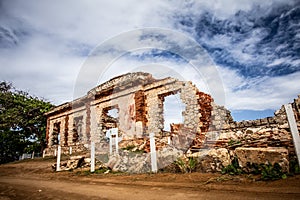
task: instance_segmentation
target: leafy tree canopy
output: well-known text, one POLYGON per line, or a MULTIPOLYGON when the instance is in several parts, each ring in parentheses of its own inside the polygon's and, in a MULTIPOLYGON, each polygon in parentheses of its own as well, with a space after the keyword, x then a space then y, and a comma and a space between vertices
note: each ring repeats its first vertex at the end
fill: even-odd
POLYGON ((40 153, 46 144, 45 136, 46 130, 46 118, 43 114, 51 109, 54 105, 44 100, 30 95, 26 92, 15 89, 12 84, 4 81, 0 82, 0 163, 4 163, 16 160, 22 153, 28 153, 34 151, 40 153))

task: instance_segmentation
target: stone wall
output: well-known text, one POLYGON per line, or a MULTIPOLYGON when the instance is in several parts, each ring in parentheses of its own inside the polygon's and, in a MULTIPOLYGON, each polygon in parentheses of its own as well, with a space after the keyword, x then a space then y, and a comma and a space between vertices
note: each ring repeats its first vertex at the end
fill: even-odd
MULTIPOLYGON (((294 148, 286 114, 284 107, 283 106, 275 112, 273 117, 269 117, 261 119, 254 120, 250 120, 238 122, 233 121, 229 111, 223 108, 218 107, 213 109, 212 116, 212 125, 209 130, 206 134, 206 138, 203 144, 198 146, 194 146, 194 148, 200 148, 219 147, 232 148, 241 146, 248 147, 284 147, 290 150, 292 154, 294 148)), ((292 104, 299 129, 300 129, 299 106, 299 96, 292 104)))
POLYGON ((210 117, 213 99, 208 95, 199 91, 191 82, 181 81, 173 78, 155 79, 150 74, 138 72, 123 75, 112 79, 92 89, 84 96, 72 102, 63 104, 55 108, 46 114, 49 124, 47 134, 49 148, 53 145, 52 140, 55 136, 55 132, 53 128, 55 123, 60 123, 60 145, 67 146, 75 146, 80 144, 89 145, 91 141, 98 143, 98 146, 107 146, 107 140, 105 137, 106 131, 110 128, 117 127, 119 130, 119 137, 125 140, 130 140, 136 138, 148 138, 150 133, 155 133, 155 136, 161 139, 171 134, 164 131, 164 98, 178 93, 183 104, 185 104, 185 109, 182 114, 184 120, 181 127, 186 133, 186 135, 201 135, 201 132, 208 130, 210 123, 210 117), (118 110, 118 117, 115 119, 108 115, 109 110, 114 108, 118 110), (79 117, 82 120, 78 122, 79 117))
MULTIPOLYGON (((204 142, 201 144, 196 143, 191 147, 189 156, 201 158, 202 170, 208 172, 215 171, 219 171, 227 164, 237 157, 241 167, 245 168, 247 162, 258 164, 273 164, 277 162, 285 171, 288 171, 290 160, 295 160, 296 156, 293 141, 288 122, 284 106, 275 112, 273 117, 269 117, 261 119, 237 122, 233 121, 229 111, 222 107, 213 105, 212 118, 212 124, 205 136, 204 142), (223 153, 215 153, 215 151, 219 151, 223 153)), ((293 108, 299 131, 300 133, 300 96, 291 103, 293 108)))
MULTIPOLYGON (((247 159, 252 162, 262 162, 266 160, 270 163, 279 162, 284 169, 288 169, 288 161, 296 156, 284 106, 275 112, 274 116, 261 119, 238 122, 234 121, 229 111, 225 108, 216 104, 211 96, 200 91, 189 81, 180 81, 173 78, 155 79, 148 73, 137 72, 123 75, 112 79, 92 89, 84 96, 74 101, 60 105, 47 113, 47 134, 48 151, 51 155, 57 146, 54 142, 58 128, 60 133, 60 144, 65 150, 69 147, 80 150, 89 147, 91 141, 95 142, 97 152, 101 154, 108 152, 108 141, 106 137, 106 131, 110 128, 117 127, 119 131, 119 137, 123 140, 121 144, 124 149, 133 144, 138 144, 137 149, 145 153, 149 153, 149 133, 155 133, 158 152, 165 152, 165 149, 172 149, 200 159, 202 171, 219 171, 231 162, 233 158, 238 157, 241 167, 247 159), (164 101, 167 96, 178 94, 185 108, 182 114, 184 121, 180 124, 172 124, 170 133, 164 130, 164 101), (112 117, 107 113, 112 109, 117 109, 118 117, 112 117), (265 159, 260 158, 255 160, 253 155, 264 155, 265 159), (169 136, 171 144, 166 144, 169 136)), ((139 160, 148 160, 148 154, 144 154, 134 161, 126 162, 129 158, 126 151, 118 166, 124 166, 127 162, 131 165, 138 164, 139 160)), ((297 122, 300 130, 300 95, 292 104, 297 122)))

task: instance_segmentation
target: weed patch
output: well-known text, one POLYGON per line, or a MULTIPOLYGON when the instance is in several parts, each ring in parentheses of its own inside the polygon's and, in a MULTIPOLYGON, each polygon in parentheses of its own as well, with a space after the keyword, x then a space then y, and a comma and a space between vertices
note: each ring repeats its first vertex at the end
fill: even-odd
POLYGON ((182 173, 190 173, 195 171, 197 164, 198 163, 196 159, 192 157, 188 158, 179 158, 175 161, 175 165, 177 165, 182 173))
POLYGON ((233 162, 229 165, 223 168, 221 173, 224 174, 236 175, 245 174, 249 174, 260 175, 260 179, 263 180, 270 180, 285 179, 287 178, 287 174, 283 171, 281 166, 277 163, 273 165, 268 163, 268 164, 247 163, 247 168, 250 171, 246 171, 241 168, 238 163, 238 159, 236 157, 231 161, 233 162))

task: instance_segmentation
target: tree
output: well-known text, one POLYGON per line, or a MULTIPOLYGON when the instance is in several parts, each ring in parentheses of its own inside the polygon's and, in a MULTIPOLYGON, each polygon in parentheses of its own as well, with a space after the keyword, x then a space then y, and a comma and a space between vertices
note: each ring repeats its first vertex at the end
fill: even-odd
POLYGON ((26 92, 15 89, 12 85, 13 84, 2 81, 0 84, 0 163, 4 163, 16 160, 20 155, 34 151, 37 152, 41 152, 46 144, 45 138, 46 128, 46 118, 43 114, 51 109, 54 105, 44 100, 30 95, 26 92))

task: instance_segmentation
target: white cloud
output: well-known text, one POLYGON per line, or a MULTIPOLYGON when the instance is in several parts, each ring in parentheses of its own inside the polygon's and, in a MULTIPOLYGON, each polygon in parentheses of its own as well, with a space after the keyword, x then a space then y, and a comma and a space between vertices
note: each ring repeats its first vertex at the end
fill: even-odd
POLYGON ((159 16, 155 15, 155 10, 163 3, 143 3, 133 0, 115 3, 110 1, 44 1, 40 2, 32 1, 3 1, 1 6, 5 12, 0 19, 0 26, 5 26, 18 43, 10 49, 0 49, 0 53, 1 71, 0 78, 4 80, 12 81, 16 87, 46 98, 57 104, 72 100, 73 96, 73 88, 80 69, 84 63, 87 55, 90 51, 100 43, 113 36, 132 29, 146 26, 148 21, 144 19, 144 13, 153 13, 152 19, 159 21, 159 16), (26 35, 22 36, 13 34, 16 29, 26 35))
MULTIPOLYGON (((173 10, 180 10, 180 13, 190 14, 190 16, 197 16, 204 12, 209 11, 217 16, 221 19, 225 19, 233 15, 239 11, 249 11, 255 7, 260 9, 264 9, 265 15, 267 12, 271 12, 273 5, 277 4, 294 5, 298 0, 292 0, 288 2, 287 1, 279 0, 268 1, 254 0, 248 1, 250 0, 213 0, 209 1, 203 0, 195 0, 187 1, 175 0, 171 1, 172 5, 178 5, 175 7, 173 6, 171 10, 171 7, 169 10, 175 14, 173 15, 179 14, 173 10)), ((168 12, 167 8, 166 12, 168 12)))
POLYGON ((92 45, 94 45, 106 39, 125 31, 136 28, 140 28, 147 25, 151 20, 145 20, 145 15, 149 17, 152 13, 152 19, 158 22, 159 17, 155 13, 159 7, 163 6, 163 3, 156 2, 144 3, 137 0, 129 0, 117 2, 111 1, 98 1, 94 0, 82 1, 75 1, 69 0, 61 1, 57 0, 51 1, 20 1, 6 2, 10 14, 18 18, 26 23, 35 31, 51 34, 64 40, 79 41, 92 45))
MULTIPOLYGON (((191 4, 181 1, 173 1, 165 2, 161 1, 143 2, 138 0, 116 1, 20 1, 2 1, 2 5, 5 9, 5 13, 0 16, 0 25, 4 26, 18 43, 10 48, 0 48, 0 55, 1 70, 0 78, 5 80, 12 81, 16 87, 45 98, 57 104, 72 100, 74 94, 73 91, 79 72, 88 61, 96 71, 99 59, 87 58, 89 51, 113 37, 134 29, 149 27, 156 27, 174 29, 173 16, 183 14, 191 18, 197 17, 203 12, 208 10, 222 19, 230 16, 240 9, 248 11, 254 4, 259 3, 266 8, 275 1, 237 1, 233 0, 197 1, 191 4), (18 30, 18 35, 13 31, 18 30)), ((174 60, 165 60, 165 58, 152 58, 143 62, 125 56, 115 60, 113 53, 117 54, 117 50, 123 50, 127 48, 160 46, 165 48, 174 45, 165 41, 154 40, 138 40, 138 32, 125 39, 121 37, 111 47, 102 49, 102 62, 109 62, 109 68, 93 83, 95 84, 105 81, 113 77, 127 72, 144 70, 154 74, 158 78, 162 78, 163 74, 186 80, 192 80, 201 91, 211 93, 213 89, 215 92, 213 96, 217 102, 223 102, 222 91, 226 93, 226 106, 232 109, 252 109, 256 110, 278 108, 281 104, 291 101, 299 91, 295 83, 300 77, 299 73, 275 78, 268 77, 262 80, 258 79, 246 79, 238 75, 235 71, 220 67, 216 69, 211 61, 205 65, 201 65, 201 69, 196 69, 192 67, 193 62, 187 63, 179 63, 174 60), (222 77, 223 85, 218 81, 220 75, 222 77)), ((254 59, 268 60, 266 57, 256 58, 251 57, 251 51, 255 50, 253 46, 265 35, 264 30, 254 29, 250 38, 242 42, 237 48, 248 46, 245 53, 235 52, 237 58, 248 62, 254 59)), ((224 46, 232 50, 230 38, 223 35, 212 39, 215 46, 224 46)), ((174 41, 187 52, 193 51, 184 38, 180 36, 174 41)), ((287 62, 293 62, 294 65, 299 64, 299 60, 283 60, 287 62)), ((88 71, 86 78, 95 75, 94 71, 88 71)), ((91 89, 89 84, 84 91, 91 89)), ((279 59, 273 62, 277 63, 283 61, 279 59)), ((179 29, 186 35, 185 30, 179 29)))
POLYGON ((279 109, 281 105, 289 103, 300 94, 299 87, 297 84, 297 80, 300 80, 300 72, 284 76, 278 77, 268 77, 247 79, 239 75, 236 71, 225 68, 220 67, 219 70, 220 70, 224 85, 226 97, 226 106, 228 109, 239 110, 263 110, 270 109, 274 110, 279 109))
POLYGON ((271 63, 266 66, 271 67, 285 63, 290 60, 286 59, 287 58, 279 58, 277 59, 276 59, 271 63))
POLYGON ((31 39, 23 42, 18 47, 10 49, 4 49, 0 51, 1 55, 0 57, 1 69, 1 73, 0 78, 8 81, 12 81, 15 86, 16 87, 23 90, 27 90, 31 93, 45 98, 56 104, 71 99, 67 96, 72 94, 73 84, 81 63, 83 62, 83 58, 78 57, 68 54, 68 51, 65 46, 58 42, 49 40, 43 36, 37 35, 31 39))

